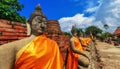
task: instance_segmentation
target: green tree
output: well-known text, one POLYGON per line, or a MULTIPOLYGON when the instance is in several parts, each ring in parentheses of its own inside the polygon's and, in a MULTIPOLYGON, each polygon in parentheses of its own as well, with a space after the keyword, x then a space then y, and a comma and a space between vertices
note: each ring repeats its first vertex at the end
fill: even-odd
POLYGON ((79 36, 83 36, 84 32, 81 28, 77 28, 77 35, 79 36))
POLYGON ((19 0, 0 0, 0 19, 5 19, 9 20, 14 21, 25 23, 26 19, 24 16, 21 16, 17 13, 20 11, 21 11, 24 6, 23 4, 19 4, 21 3, 17 1, 19 0))
POLYGON ((104 24, 104 28, 107 30, 109 27, 107 24, 104 24))
POLYGON ((102 40, 100 41, 104 41, 106 38, 111 36, 112 34, 109 32, 104 32, 106 33, 103 33, 98 37, 102 40), (106 37, 106 35, 107 35, 107 36, 106 37))
POLYGON ((68 32, 64 32, 65 35, 71 36, 72 35, 68 32))
POLYGON ((108 34, 107 29, 110 27, 106 24, 104 24, 104 27, 106 30, 105 34, 107 39, 108 35, 109 37, 109 32, 108 34))
POLYGON ((85 29, 85 33, 88 35, 90 34, 90 32, 94 35, 92 36, 97 36, 97 35, 102 33, 102 30, 99 28, 95 26, 90 26, 85 29))
POLYGON ((101 41, 103 41, 107 38, 106 37, 105 33, 102 33, 99 37, 101 41))

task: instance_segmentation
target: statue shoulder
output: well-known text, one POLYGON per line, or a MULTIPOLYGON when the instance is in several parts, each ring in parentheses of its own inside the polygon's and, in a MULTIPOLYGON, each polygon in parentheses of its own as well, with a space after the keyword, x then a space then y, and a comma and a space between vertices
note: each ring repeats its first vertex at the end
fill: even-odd
POLYGON ((75 38, 73 36, 72 38, 71 36, 70 41, 73 42, 75 38))
POLYGON ((11 42, 1 45, 0 46, 1 47, 3 47, 8 46, 6 47, 11 46, 11 47, 14 46, 18 45, 18 43, 19 43, 23 44, 21 42, 27 39, 25 37, 24 39, 18 40, 11 42))
POLYGON ((16 50, 17 49, 18 50, 22 47, 24 46, 31 41, 28 36, 27 38, 26 36, 26 38, 19 40, 18 40, 4 44, 0 46, 0 51, 2 48, 2 50, 6 49, 4 50, 9 49, 10 49, 14 50, 12 49, 16 50))

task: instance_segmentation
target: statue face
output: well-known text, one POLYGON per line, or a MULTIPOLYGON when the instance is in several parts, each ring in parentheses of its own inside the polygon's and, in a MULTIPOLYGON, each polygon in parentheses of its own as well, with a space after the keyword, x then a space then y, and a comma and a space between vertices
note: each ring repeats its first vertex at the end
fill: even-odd
POLYGON ((74 31, 73 36, 77 36, 77 32, 75 32, 74 31))
POLYGON ((46 22, 43 22, 42 17, 40 16, 35 16, 32 21, 31 25, 31 29, 33 34, 35 33, 39 34, 43 33, 46 29, 46 22))

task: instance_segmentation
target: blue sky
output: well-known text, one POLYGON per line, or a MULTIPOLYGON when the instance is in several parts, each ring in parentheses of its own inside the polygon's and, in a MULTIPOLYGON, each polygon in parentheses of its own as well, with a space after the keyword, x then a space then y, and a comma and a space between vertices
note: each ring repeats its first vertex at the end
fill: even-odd
MULTIPOLYGON (((63 17, 71 17, 78 13, 83 13, 86 8, 90 7, 91 6, 86 6, 84 5, 88 5, 87 0, 86 1, 84 0, 50 0, 52 1, 48 0, 28 0, 30 1, 24 0, 19 0, 21 4, 24 4, 24 8, 23 8, 22 12, 19 13, 27 18, 29 18, 30 15, 34 9, 37 4, 40 3, 41 6, 44 13, 50 21, 50 19, 53 19, 57 20, 63 17)), ((91 14, 86 14, 86 16, 88 16, 91 14)), ((97 4, 95 3, 93 4, 91 5, 93 5, 97 4)), ((94 0, 90 0, 93 1, 94 3, 94 0)))
POLYGON ((26 17, 28 19, 30 15, 34 10, 34 9, 38 3, 40 3, 43 13, 45 14, 48 20, 58 20, 60 24, 62 30, 66 31, 70 31, 72 25, 76 25, 78 28, 82 28, 83 30, 87 27, 93 25, 94 25, 104 30, 105 31, 104 27, 103 29, 104 24, 107 24, 111 27, 106 31, 113 32, 119 25, 120 27, 120 8, 119 10, 120 6, 120 0, 28 0, 30 1, 26 0, 20 0, 18 1, 22 4, 24 4, 24 8, 23 9, 20 13, 21 15, 26 17))

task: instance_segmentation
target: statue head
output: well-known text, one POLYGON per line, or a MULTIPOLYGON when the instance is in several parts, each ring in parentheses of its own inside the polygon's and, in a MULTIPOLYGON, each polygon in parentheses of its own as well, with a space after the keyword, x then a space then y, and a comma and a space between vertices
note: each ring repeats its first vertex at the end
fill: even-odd
POLYGON ((77 30, 75 26, 72 26, 71 32, 73 36, 77 36, 77 30))
POLYGON ((31 29, 31 33, 37 35, 44 33, 46 30, 46 26, 47 20, 45 16, 42 12, 41 7, 40 9, 40 5, 38 5, 35 9, 35 10, 31 15, 28 21, 28 22, 30 25, 31 29))
POLYGON ((80 31, 77 35, 79 37, 83 37, 84 34, 80 31))

